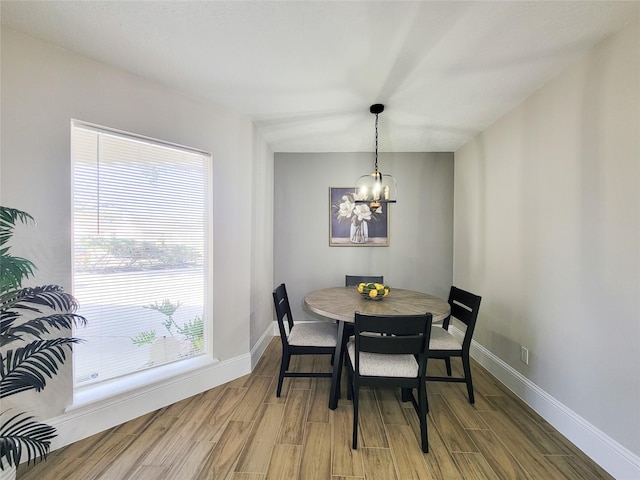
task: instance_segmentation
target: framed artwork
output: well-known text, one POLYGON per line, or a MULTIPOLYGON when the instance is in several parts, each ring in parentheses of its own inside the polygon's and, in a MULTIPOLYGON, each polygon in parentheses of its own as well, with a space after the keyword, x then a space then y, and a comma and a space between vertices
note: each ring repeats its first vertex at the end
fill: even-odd
POLYGON ((378 211, 372 211, 367 204, 355 204, 354 187, 329 187, 330 210, 329 246, 389 246, 389 227, 387 206, 383 205, 378 211))

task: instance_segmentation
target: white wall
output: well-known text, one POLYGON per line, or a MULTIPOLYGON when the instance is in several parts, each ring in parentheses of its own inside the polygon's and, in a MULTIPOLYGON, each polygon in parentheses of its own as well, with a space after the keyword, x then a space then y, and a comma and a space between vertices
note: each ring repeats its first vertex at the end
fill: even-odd
MULTIPOLYGON (((111 425, 126 420, 126 416, 140 414, 228 380, 229 375, 248 373, 250 366, 251 332, 271 321, 271 312, 263 307, 270 299, 272 274, 270 257, 271 245, 272 178, 268 173, 270 152, 248 118, 205 101, 182 94, 3 27, 1 65, 1 204, 29 212, 38 220, 37 228, 21 229, 16 238, 14 253, 33 260, 40 269, 29 285, 55 283, 69 291, 71 286, 70 119, 74 118, 204 150, 213 154, 213 283, 213 352, 222 365, 236 365, 221 376, 212 369, 194 385, 175 384, 167 390, 156 389, 145 406, 139 402, 123 415, 109 414, 111 425), (257 184, 262 198, 255 200, 250 195, 257 184)), ((71 376, 69 366, 40 394, 28 393, 37 403, 35 413, 43 420, 62 413, 71 402, 71 376)), ((81 435, 91 433, 85 417, 81 435)), ((58 444, 77 439, 60 438, 58 444)), ((121 401, 124 411, 129 396, 121 401)))
POLYGON ((385 153, 379 155, 379 166, 382 172, 393 174, 398 182, 398 203, 389 206, 389 231, 390 245, 386 247, 329 247, 329 187, 353 187, 357 178, 373 170, 373 153, 341 153, 287 154, 277 153, 275 157, 275 203, 274 286, 284 282, 287 287, 294 319, 312 319, 312 314, 301 309, 304 295, 313 289, 344 285, 344 274, 382 274, 391 287, 414 289, 447 298, 452 279, 453 211, 453 155, 449 153, 385 153))
MULTIPOLYGON (((640 190, 640 35, 637 21, 596 48, 514 110, 455 153, 454 283, 484 296, 474 340, 572 412, 606 442, 610 438, 622 456, 610 462, 599 451, 586 452, 620 478, 633 478, 618 460, 628 454, 640 474, 640 190), (520 362, 520 345, 529 347, 529 365, 520 362)), ((588 451, 590 441, 580 436, 571 440, 588 451)), ((535 397, 527 400, 537 408, 535 397)))
POLYGON ((254 135, 260 139, 253 142, 255 146, 253 168, 253 206, 251 239, 253 239, 251 257, 251 283, 250 342, 251 347, 252 367, 256 364, 269 341, 273 332, 272 324, 274 307, 271 293, 271 284, 273 276, 273 229, 274 221, 273 217, 274 193, 274 154, 262 141, 258 132, 254 129, 254 135))

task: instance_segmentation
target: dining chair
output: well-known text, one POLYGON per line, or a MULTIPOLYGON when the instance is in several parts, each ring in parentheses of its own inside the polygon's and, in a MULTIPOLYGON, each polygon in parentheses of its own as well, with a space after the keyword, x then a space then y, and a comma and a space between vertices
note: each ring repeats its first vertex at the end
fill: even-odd
POLYGON ((278 325, 282 344, 282 351, 281 364, 277 388, 277 397, 280 397, 284 378, 289 377, 331 377, 333 372, 307 372, 289 371, 290 360, 292 355, 313 355, 324 354, 331 355, 332 363, 337 343, 337 324, 330 322, 303 322, 294 324, 285 284, 281 283, 273 292, 273 297, 278 325))
MULTIPOLYGON (((345 275, 345 285, 346 287, 359 285, 361 283, 384 283, 384 276, 380 275, 378 276, 364 275, 345 275)), ((353 325, 350 323, 345 325, 346 331, 346 335, 350 337, 353 335, 353 325)))
POLYGON ((345 275, 345 286, 356 286, 360 283, 379 283, 384 284, 384 276, 372 276, 350 275, 345 275))
MULTIPOLYGON (((362 283, 377 283, 384 284, 384 276, 381 275, 377 276, 346 275, 345 275, 345 286, 356 286, 362 283)), ((353 325, 351 324, 346 325, 347 333, 349 336, 353 335, 353 325)))
POLYGON ((437 381, 466 383, 470 404, 475 403, 470 365, 469 351, 481 301, 481 297, 453 286, 450 290, 448 301, 452 312, 443 322, 442 326, 433 326, 429 346, 429 358, 444 359, 446 367, 447 376, 426 376, 427 381, 437 381), (466 329, 462 340, 449 333, 448 329, 451 321, 452 316, 465 325, 466 329), (452 377, 451 362, 451 357, 460 357, 463 365, 464 377, 452 377))
POLYGON ((402 389, 402 401, 411 400, 420 421, 422 451, 428 453, 427 419, 428 405, 426 393, 426 368, 432 321, 432 313, 417 315, 368 315, 355 312, 355 337, 347 345, 348 397, 353 399, 353 439, 352 448, 357 450, 359 399, 359 390, 361 386, 385 387, 398 387, 402 389), (414 397, 413 389, 417 389, 418 399, 414 397))

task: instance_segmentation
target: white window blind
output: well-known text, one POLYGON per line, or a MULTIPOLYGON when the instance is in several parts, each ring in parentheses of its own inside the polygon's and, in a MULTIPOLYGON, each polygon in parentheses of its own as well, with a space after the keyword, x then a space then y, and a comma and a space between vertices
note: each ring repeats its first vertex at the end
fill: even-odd
POLYGON ((72 126, 73 202, 73 291, 80 304, 79 313, 87 318, 89 324, 74 333, 86 342, 74 347, 74 386, 81 387, 157 366, 205 354, 207 313, 206 280, 208 276, 207 235, 209 218, 208 197, 211 157, 204 153, 75 121, 72 126))

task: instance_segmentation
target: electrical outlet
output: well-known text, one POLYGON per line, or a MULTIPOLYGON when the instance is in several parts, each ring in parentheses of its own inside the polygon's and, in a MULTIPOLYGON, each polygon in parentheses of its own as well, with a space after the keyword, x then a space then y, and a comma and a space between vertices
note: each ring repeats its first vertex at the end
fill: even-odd
POLYGON ((521 346, 521 361, 526 364, 528 365, 529 361, 529 352, 527 348, 523 346, 521 346))

